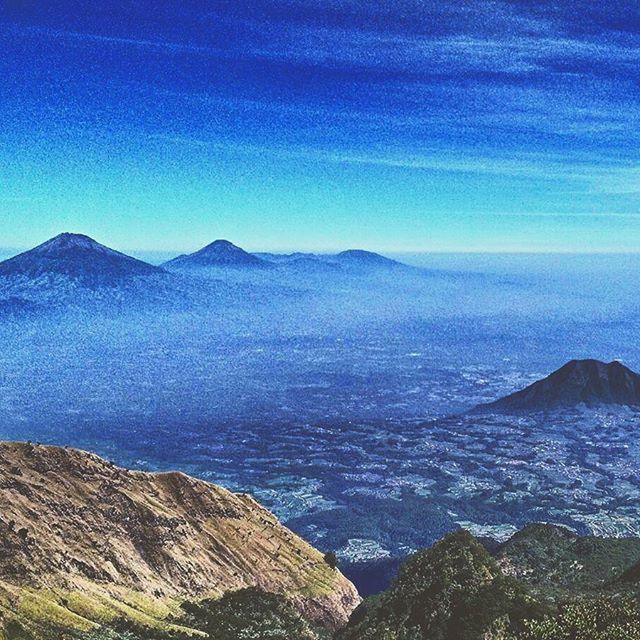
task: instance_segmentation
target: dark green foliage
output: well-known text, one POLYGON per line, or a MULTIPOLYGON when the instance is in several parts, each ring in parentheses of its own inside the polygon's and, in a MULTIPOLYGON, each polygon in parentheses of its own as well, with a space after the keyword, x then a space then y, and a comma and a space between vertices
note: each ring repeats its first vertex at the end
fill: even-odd
POLYGON ((86 633, 79 636, 79 640, 151 640, 152 636, 140 635, 135 635, 129 632, 118 632, 108 629, 101 629, 99 630, 86 633))
MULTIPOLYGON (((186 602, 182 604, 184 615, 174 621, 183 626, 206 633, 211 640, 320 640, 327 637, 311 626, 283 596, 265 592, 257 588, 249 588, 228 593, 219 599, 209 599, 198 602, 186 602)), ((79 640, 185 640, 195 636, 155 631, 133 626, 122 621, 115 625, 115 630, 106 629, 82 635, 79 640)))
POLYGON ((4 629, 5 635, 8 640, 33 640, 33 635, 22 626, 19 622, 15 621, 9 621, 4 629))
POLYGON ((320 637, 284 597, 262 591, 256 588, 249 588, 225 594, 220 600, 208 600, 197 603, 184 603, 183 608, 188 615, 189 625, 206 632, 211 640, 305 640, 319 640, 320 637))
MULTIPOLYGON (((17 622, 10 622, 3 628, 7 640, 192 640, 196 631, 204 632, 209 640, 326 640, 330 637, 325 630, 315 628, 303 618, 285 597, 265 592, 257 588, 249 588, 225 594, 221 599, 210 599, 198 602, 186 602, 182 604, 183 615, 169 621, 195 631, 175 631, 151 629, 125 619, 117 620, 107 627, 84 633, 52 628, 32 635, 17 622)), ((0 625, 0 638, 2 638, 2 629, 0 625)))
POLYGON ((155 631, 151 629, 134 625, 123 621, 119 621, 111 628, 104 627, 98 630, 83 633, 72 637, 78 640, 187 640, 185 635, 178 636, 168 633, 155 631))
POLYGON ((632 566, 640 560, 640 540, 636 538, 604 538, 578 536, 565 528, 550 525, 532 524, 513 536, 497 553, 497 559, 506 561, 521 579, 540 594, 552 597, 570 597, 580 594, 588 594, 609 585, 625 572, 626 582, 634 582, 632 566))
POLYGON ((514 629, 525 619, 540 615, 543 611, 521 584, 503 574, 484 548, 467 532, 461 531, 447 536, 432 548, 415 554, 404 566, 393 588, 374 600, 368 601, 355 613, 347 628, 337 636, 341 640, 479 640, 496 637, 507 628, 514 629))
POLYGON ((338 565, 338 561, 337 557, 335 553, 331 551, 328 552, 324 554, 324 559, 328 566, 332 568, 332 569, 336 569, 338 565))
POLYGON ((557 614, 525 623, 523 631, 508 637, 504 640, 640 640, 640 609, 637 601, 630 599, 617 600, 603 597, 593 600, 564 605, 557 614))

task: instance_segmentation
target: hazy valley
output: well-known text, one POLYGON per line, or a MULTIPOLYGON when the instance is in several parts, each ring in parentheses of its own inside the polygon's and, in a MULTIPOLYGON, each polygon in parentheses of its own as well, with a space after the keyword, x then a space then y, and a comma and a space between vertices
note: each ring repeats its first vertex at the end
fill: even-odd
MULTIPOLYGON (((623 277, 634 257, 610 257, 588 267, 579 256, 560 259, 543 295, 538 285, 550 266, 537 257, 448 257, 434 257, 430 266, 405 266, 368 253, 348 252, 339 256, 253 256, 228 243, 217 243, 197 255, 197 264, 144 268, 83 237, 63 236, 35 251, 0 265, 0 289, 7 304, 0 327, 2 368, 0 438, 73 445, 94 451, 124 465, 147 470, 182 470, 237 491, 248 491, 319 549, 335 551, 349 572, 349 563, 399 559, 460 526, 502 539, 533 520, 562 523, 584 534, 637 535, 638 527, 639 456, 632 435, 637 417, 633 407, 557 407, 550 416, 532 409, 519 415, 467 413, 470 409, 521 388, 573 357, 621 357, 627 364, 640 363, 633 283, 623 277), (86 264, 95 265, 94 252, 111 266, 96 281, 86 264), (590 275, 594 267, 619 284, 614 293, 590 275)), ((354 577, 366 594, 368 587, 355 568, 354 577)))

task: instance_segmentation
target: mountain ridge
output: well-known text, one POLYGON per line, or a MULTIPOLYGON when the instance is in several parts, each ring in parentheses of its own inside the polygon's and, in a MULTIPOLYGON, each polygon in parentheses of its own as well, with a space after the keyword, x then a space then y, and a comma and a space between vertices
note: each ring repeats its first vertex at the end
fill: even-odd
POLYGON ((576 406, 583 404, 588 407, 607 405, 640 406, 640 375, 636 373, 618 361, 606 363, 595 359, 571 360, 544 378, 535 382, 520 390, 492 402, 476 406, 473 412, 517 413, 521 412, 550 410, 576 406))
POLYGON ((606 538, 595 536, 582 536, 563 526, 543 523, 531 523, 500 544, 494 555, 503 572, 520 580, 536 591, 563 593, 587 592, 610 586, 632 572, 640 561, 640 538, 606 538))
POLYGON ((234 494, 221 487, 175 472, 153 474, 119 468, 95 455, 80 450, 13 442, 0 442, 0 605, 21 612, 34 597, 45 601, 49 609, 66 620, 89 628, 103 616, 138 615, 130 611, 133 600, 146 603, 144 617, 145 625, 163 624, 176 599, 218 596, 230 590, 255 587, 287 596, 301 614, 332 629, 342 625, 359 600, 355 587, 324 561, 323 555, 280 524, 274 516, 246 494, 234 494), (86 599, 100 603, 107 613, 93 612, 86 599))
POLYGON ((348 249, 337 254, 333 258, 338 262, 354 266, 356 265, 364 267, 393 268, 403 266, 402 263, 374 252, 360 249, 348 249))

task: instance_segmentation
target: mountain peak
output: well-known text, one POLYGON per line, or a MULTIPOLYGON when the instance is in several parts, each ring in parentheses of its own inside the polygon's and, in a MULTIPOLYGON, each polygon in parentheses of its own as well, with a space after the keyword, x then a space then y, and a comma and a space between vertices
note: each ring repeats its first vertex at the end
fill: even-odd
POLYGON ((243 251, 241 248, 234 244, 230 241, 225 239, 216 239, 202 250, 228 250, 243 251))
POLYGON ((360 249, 350 249, 341 252, 336 255, 336 259, 342 262, 347 262, 353 264, 387 266, 395 266, 401 264, 396 261, 381 255, 377 253, 360 249))
POLYGON ((253 254, 250 254, 240 247, 225 239, 217 239, 197 252, 197 254, 221 257, 221 256, 240 257, 250 256, 253 254))
POLYGON ((167 262, 167 266, 179 268, 236 267, 264 267, 269 265, 266 261, 248 252, 229 241, 224 239, 218 239, 199 250, 191 254, 179 256, 167 262))
POLYGON ((85 283, 111 285, 129 277, 154 274, 160 271, 158 268, 114 250, 85 235, 65 232, 31 249, 0 263, 0 276, 34 279, 55 275, 61 275, 85 283))
POLYGON ((617 360, 607 363, 593 359, 583 359, 570 361, 545 378, 534 383, 522 390, 509 395, 494 402, 478 407, 477 410, 485 412, 493 411, 502 413, 536 411, 575 406, 581 404, 588 406, 613 405, 640 406, 640 376, 617 360))
POLYGON ((76 248, 80 248, 90 250, 104 250, 111 251, 107 246, 102 245, 87 235, 67 232, 63 232, 54 237, 35 248, 34 251, 41 252, 51 250, 68 250, 76 248))

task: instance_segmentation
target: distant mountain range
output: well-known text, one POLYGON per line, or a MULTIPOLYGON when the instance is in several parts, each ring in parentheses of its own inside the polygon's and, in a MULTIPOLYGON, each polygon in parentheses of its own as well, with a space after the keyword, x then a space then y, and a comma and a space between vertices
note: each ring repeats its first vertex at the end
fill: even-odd
POLYGON ((276 265, 294 266, 298 269, 316 269, 319 265, 370 270, 401 267, 405 265, 375 253, 361 250, 348 250, 335 255, 296 254, 252 254, 226 240, 217 240, 193 253, 178 256, 158 267, 116 251, 82 234, 63 233, 34 248, 0 263, 0 278, 8 278, 38 281, 55 276, 63 277, 85 286, 114 286, 135 277, 158 275, 170 270, 227 269, 269 269, 276 265))
POLYGON ((380 269, 409 268, 404 264, 376 253, 362 250, 347 250, 336 254, 293 253, 287 254, 259 253, 255 255, 271 263, 282 265, 329 265, 335 267, 363 269, 380 269))
POLYGON ((330 285, 332 276, 365 278, 376 275, 389 268, 405 266, 377 254, 361 251, 346 251, 335 256, 252 254, 226 240, 218 240, 191 254, 179 256, 159 266, 152 265, 112 249, 83 234, 63 233, 35 248, 0 262, 0 318, 32 317, 52 313, 99 311, 109 314, 163 308, 183 311, 215 305, 237 305, 246 307, 249 300, 256 304, 286 298, 300 283, 304 286, 312 280, 320 286, 330 285), (205 278, 192 278, 196 274, 205 278))
POLYGON ((379 254, 362 250, 347 250, 334 255, 329 254, 297 253, 288 254, 258 253, 252 254, 226 240, 217 240, 194 253, 180 256, 166 262, 163 266, 170 269, 242 268, 271 268, 275 265, 282 267, 292 267, 297 270, 306 269, 316 270, 320 267, 340 267, 354 269, 387 269, 407 266, 379 254))
POLYGON ((493 402, 476 407, 475 412, 515 413, 544 411, 584 405, 590 407, 601 405, 613 405, 640 406, 640 376, 618 361, 607 363, 592 359, 572 360, 545 378, 536 382, 521 390, 493 402))
POLYGON ((403 266, 400 262, 387 258, 377 253, 361 250, 346 250, 330 258, 339 263, 345 265, 361 267, 392 268, 403 266))

